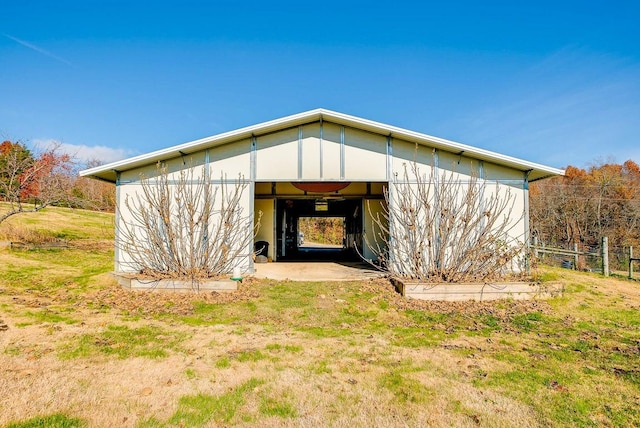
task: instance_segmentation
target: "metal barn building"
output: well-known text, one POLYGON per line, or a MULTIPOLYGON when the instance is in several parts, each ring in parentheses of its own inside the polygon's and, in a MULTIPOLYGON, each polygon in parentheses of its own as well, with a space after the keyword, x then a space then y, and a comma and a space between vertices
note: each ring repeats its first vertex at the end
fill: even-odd
MULTIPOLYGON (((191 165, 204 167, 212 184, 219 183, 222 173, 231 178, 243 176, 249 184, 241 199, 242 208, 249 214, 262 213, 261 226, 255 240, 269 242, 268 257, 275 261, 313 258, 311 251, 306 251, 299 238, 298 222, 304 217, 330 217, 343 219, 344 237, 342 248, 324 252, 322 257, 339 259, 360 252, 368 259, 375 259, 376 255, 365 243, 374 241, 372 217, 384 204, 384 192, 396 176, 400 177, 406 164, 415 161, 424 172, 433 168, 450 171, 462 180, 476 173, 478 178, 510 189, 516 200, 514 209, 524 213, 510 232, 525 242, 528 234, 528 186, 529 182, 564 173, 560 170, 428 135, 324 109, 316 109, 205 138, 82 171, 81 175, 115 183, 118 208, 116 219, 116 241, 120 224, 129 216, 124 201, 126 197, 140 191, 141 177, 154 175, 158 162, 166 165, 171 175, 191 165)), ((248 243, 243 251, 240 263, 244 272, 252 272, 254 268, 254 243, 248 243)), ((127 253, 117 246, 115 260, 115 272, 131 271, 127 253)))

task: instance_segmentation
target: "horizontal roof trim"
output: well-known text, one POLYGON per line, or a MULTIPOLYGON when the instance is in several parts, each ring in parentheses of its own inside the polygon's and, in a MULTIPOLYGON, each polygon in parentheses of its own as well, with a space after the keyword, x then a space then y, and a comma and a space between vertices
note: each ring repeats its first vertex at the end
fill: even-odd
POLYGON ((564 175, 564 170, 546 166, 437 137, 324 109, 316 109, 200 139, 141 155, 80 171, 80 175, 112 182, 116 182, 117 172, 123 171, 186 155, 210 148, 246 138, 257 137, 290 128, 320 121, 329 122, 352 127, 366 131, 451 152, 480 160, 486 161, 520 170, 524 172, 529 171, 529 180, 533 181, 551 176, 564 175))

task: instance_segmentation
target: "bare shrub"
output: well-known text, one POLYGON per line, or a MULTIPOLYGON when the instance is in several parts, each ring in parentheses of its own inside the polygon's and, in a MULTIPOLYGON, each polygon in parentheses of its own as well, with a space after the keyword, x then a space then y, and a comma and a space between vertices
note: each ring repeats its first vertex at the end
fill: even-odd
POLYGON ((523 218, 525 212, 514 212, 516 197, 511 190, 478 178, 477 172, 462 181, 455 172, 442 171, 432 167, 429 174, 423 174, 415 161, 405 166, 402 175, 396 174, 389 188, 385 190, 385 203, 381 212, 373 213, 369 206, 374 226, 374 242, 365 241, 377 256, 380 263, 394 276, 427 282, 467 282, 492 280, 504 277, 520 268, 513 265, 521 261, 524 254, 523 236, 513 237, 510 233, 523 218))
POLYGON ((196 284, 198 280, 218 277, 238 267, 252 255, 247 251, 259 227, 259 219, 255 226, 253 216, 245 213, 241 204, 242 195, 249 184, 242 176, 230 183, 224 175, 219 184, 214 184, 207 178, 204 167, 200 175, 193 166, 180 171, 176 179, 170 179, 166 166, 158 165, 157 173, 153 178, 141 177, 141 192, 125 198, 124 205, 127 209, 126 215, 119 211, 121 221, 117 224, 116 245, 128 255, 127 265, 145 276, 156 279, 169 278, 190 280, 196 284))

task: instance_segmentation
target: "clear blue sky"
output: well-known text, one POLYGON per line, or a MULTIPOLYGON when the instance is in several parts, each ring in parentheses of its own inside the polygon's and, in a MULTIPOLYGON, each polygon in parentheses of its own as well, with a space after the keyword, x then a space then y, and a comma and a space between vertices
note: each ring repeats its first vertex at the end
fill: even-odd
POLYGON ((394 125, 556 167, 583 166, 597 160, 640 161, 640 2, 634 1, 519 1, 378 2, 368 1, 275 2, 263 1, 59 1, 0 0, 0 138, 42 144, 55 139, 82 157, 100 157, 104 162, 144 153, 237 128, 320 107, 394 125))

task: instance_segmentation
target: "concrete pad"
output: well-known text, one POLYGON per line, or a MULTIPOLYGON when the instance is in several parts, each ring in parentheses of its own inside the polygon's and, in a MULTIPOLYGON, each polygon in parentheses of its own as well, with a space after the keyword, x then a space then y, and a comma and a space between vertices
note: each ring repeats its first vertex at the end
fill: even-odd
POLYGON ((263 278, 279 280, 306 281, 349 281, 364 280, 384 276, 385 274, 364 263, 314 262, 274 262, 263 264, 255 264, 256 272, 250 276, 257 278, 263 278))

